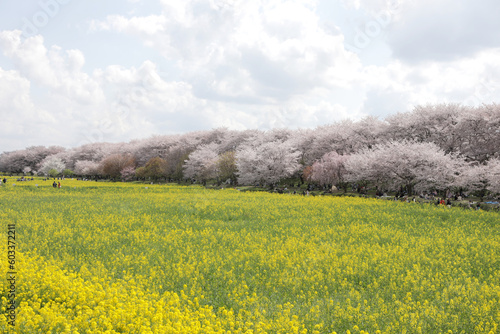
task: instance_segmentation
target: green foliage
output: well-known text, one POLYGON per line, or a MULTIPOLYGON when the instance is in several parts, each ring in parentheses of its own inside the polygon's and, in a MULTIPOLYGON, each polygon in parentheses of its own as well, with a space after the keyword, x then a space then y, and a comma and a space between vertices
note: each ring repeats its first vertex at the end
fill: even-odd
POLYGON ((176 164, 172 174, 172 178, 176 180, 182 180, 184 177, 183 169, 184 161, 188 159, 189 157, 190 152, 187 152, 183 154, 181 159, 176 164))
POLYGON ((58 176, 59 174, 59 172, 55 169, 51 169, 48 171, 48 175, 54 178, 58 176))
POLYGON ((135 172, 135 176, 138 178, 146 178, 146 168, 144 167, 141 167, 137 168, 135 172))
POLYGON ((140 171, 140 172, 142 176, 141 177, 149 178, 155 180, 161 178, 166 177, 167 173, 168 164, 165 160, 159 157, 154 157, 149 160, 144 167, 144 169, 140 171))
POLYGON ((236 177, 237 170, 236 159, 234 151, 229 151, 220 155, 217 164, 218 176, 220 180, 224 182, 229 179, 231 180, 232 184, 236 184, 237 180, 237 175, 236 177))
POLYGON ((68 169, 66 169, 61 173, 66 177, 70 177, 75 175, 75 174, 72 170, 68 169))

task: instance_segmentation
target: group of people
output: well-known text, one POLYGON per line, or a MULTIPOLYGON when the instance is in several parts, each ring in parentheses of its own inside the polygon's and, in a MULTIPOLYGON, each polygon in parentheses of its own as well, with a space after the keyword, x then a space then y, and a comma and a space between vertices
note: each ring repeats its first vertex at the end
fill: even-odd
POLYGON ((16 181, 18 182, 29 181, 33 181, 34 179, 33 177, 29 178, 27 178, 23 176, 23 177, 17 179, 16 181))
MULTIPOLYGON (((59 182, 54 181, 52 185, 55 188, 61 188, 61 183, 59 182)), ((7 183, 7 179, 4 177, 0 182, 1 183, 5 184, 7 183)), ((26 181, 30 179, 25 179, 26 181)), ((38 186, 38 185, 39 184, 35 185, 38 186)))
POLYGON ((441 198, 440 200, 438 197, 436 204, 437 205, 446 205, 447 207, 451 207, 452 204, 450 198, 448 198, 445 202, 445 198, 441 198))

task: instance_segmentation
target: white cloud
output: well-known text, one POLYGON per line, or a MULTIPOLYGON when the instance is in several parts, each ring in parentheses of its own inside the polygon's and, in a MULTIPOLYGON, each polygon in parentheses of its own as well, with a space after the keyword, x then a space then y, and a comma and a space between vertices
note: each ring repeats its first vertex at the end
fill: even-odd
MULTIPOLYGON (((163 24, 162 28, 157 27, 152 34, 143 35, 145 44, 157 48, 166 57, 176 62, 182 70, 184 80, 188 81, 194 88, 197 96, 211 100, 230 101, 238 101, 246 103, 279 103, 297 94, 305 94, 317 87, 325 87, 332 88, 345 86, 351 82, 359 63, 344 50, 342 36, 329 34, 323 29, 315 12, 314 2, 308 1, 258 1, 246 2, 238 1, 227 3, 223 11, 216 5, 202 1, 175 2, 171 1, 164 1, 164 11, 161 18, 156 16, 154 21, 163 24)), ((101 23, 94 23, 95 27, 120 31, 135 35, 145 30, 151 23, 150 18, 127 18, 114 16, 101 23)))
POLYGON ((0 146, 0 151, 16 148, 18 149, 23 148, 28 145, 36 145, 37 141, 43 140, 43 134, 49 134, 57 136, 59 130, 54 128, 57 123, 53 115, 43 108, 38 107, 31 98, 30 89, 30 82, 15 71, 6 71, 0 68, 0 127, 2 135, 2 142, 0 146))
POLYGON ((28 38, 23 42, 21 39, 21 31, 0 31, 0 45, 5 55, 12 59, 17 67, 21 70, 23 74, 29 74, 31 79, 45 85, 56 86, 56 79, 49 60, 48 57, 48 52, 43 43, 43 37, 40 35, 28 38))
POLYGON ((438 1, 424 0, 413 3, 410 10, 400 19, 395 22, 390 31, 388 40, 394 56, 408 62, 437 61, 446 61, 455 60, 465 57, 470 57, 485 49, 498 47, 500 43, 500 36, 497 32, 500 28, 500 21, 497 16, 500 11, 500 2, 493 0, 480 0, 476 1, 462 0, 442 0, 438 1))
POLYGON ((152 15, 145 17, 134 17, 127 19, 118 15, 111 15, 107 17, 106 21, 102 22, 94 20, 91 23, 90 27, 92 31, 101 30, 111 30, 139 35, 152 35, 163 31, 165 23, 165 17, 156 15, 152 15))
POLYGON ((83 72, 84 56, 79 50, 65 51, 55 45, 47 50, 41 37, 35 37, 20 41, 20 31, 8 32, 0 32, 0 41, 5 54, 16 63, 17 71, 4 71, 0 68, 3 87, 0 99, 2 106, 3 125, 12 130, 11 132, 3 131, 3 135, 22 136, 25 142, 56 143, 65 146, 81 145, 89 142, 130 140, 135 137, 142 137, 157 133, 190 131, 193 123, 197 123, 200 128, 210 128, 213 123, 212 115, 216 113, 213 106, 208 106, 206 101, 194 97, 191 86, 187 83, 179 81, 165 81, 160 77, 156 65, 150 61, 146 61, 138 68, 127 68, 116 65, 94 71, 92 75, 83 72), (27 55, 34 49, 39 50, 38 59, 27 55), (37 86, 32 89, 31 81, 37 86))
POLYGON ((22 77, 15 71, 5 71, 0 68, 0 101, 4 102, 0 104, 0 107, 2 111, 2 116, 6 116, 10 110, 21 111, 31 109, 34 107, 29 95, 30 85, 29 81, 22 77))
MULTIPOLYGON (((313 127, 347 118, 360 118, 367 114, 384 115, 409 109, 418 104, 464 101, 469 104, 490 103, 500 92, 500 50, 494 36, 479 36, 487 26, 496 27, 489 14, 480 22, 478 11, 464 0, 458 1, 463 7, 449 9, 454 16, 442 18, 450 0, 431 1, 345 0, 346 11, 360 16, 359 25, 332 21, 325 24, 326 13, 319 13, 318 1, 308 0, 243 1, 239 0, 192 0, 184 1, 162 0, 163 11, 147 11, 145 2, 136 3, 141 9, 95 15, 90 21, 90 30, 84 40, 65 47, 54 45, 53 39, 39 35, 22 40, 20 31, 0 29, 0 49, 11 64, 0 70, 0 100, 3 124, 8 126, 10 139, 1 141, 3 145, 19 148, 34 144, 57 144, 70 146, 92 141, 120 141, 157 134, 176 133, 225 126, 235 129, 286 127, 313 127), (389 13, 384 30, 372 38, 372 43, 354 53, 344 49, 354 39, 345 32, 365 27, 385 13, 389 13), (114 62, 112 66, 87 64, 101 54, 89 45, 110 35, 116 38, 108 58, 114 62), (430 27, 439 27, 437 34, 431 34, 421 22, 424 15, 430 27), (23 144, 14 144, 14 138, 22 138, 23 144), (452 31, 456 39, 445 40, 452 31), (144 49, 137 48, 137 39, 144 45, 144 49), (456 26, 461 19, 466 25, 456 26), (476 27, 467 26, 476 21, 476 27)), ((494 9, 497 5, 487 0, 480 0, 494 9)))
POLYGON ((83 54, 77 50, 70 50, 63 53, 60 47, 54 46, 49 49, 45 48, 43 37, 39 35, 22 40, 21 37, 21 31, 0 31, 0 43, 5 55, 13 60, 17 68, 23 76, 37 84, 45 87, 49 89, 51 94, 58 95, 62 95, 67 98, 76 100, 81 103, 86 104, 93 100, 102 100, 103 96, 96 82, 91 79, 86 73, 82 72, 82 68, 85 61, 83 54))
POLYGON ((500 92, 500 78, 495 74, 500 74, 500 48, 484 51, 473 57, 465 58, 445 63, 439 62, 428 62, 418 65, 412 65, 396 61, 386 66, 369 66, 365 68, 364 76, 365 88, 367 93, 365 102, 364 111, 371 114, 376 114, 378 109, 381 116, 410 109, 415 105, 433 103, 445 103, 449 102, 476 105, 495 102, 495 98, 500 92))

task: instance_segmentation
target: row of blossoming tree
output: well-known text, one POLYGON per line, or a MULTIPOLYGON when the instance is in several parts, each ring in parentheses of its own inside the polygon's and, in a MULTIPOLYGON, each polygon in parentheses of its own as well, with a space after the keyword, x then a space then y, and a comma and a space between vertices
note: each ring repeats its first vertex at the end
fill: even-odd
POLYGON ((158 136, 126 143, 92 143, 71 149, 38 146, 0 154, 0 171, 8 173, 37 173, 43 175, 73 174, 88 178, 103 177, 126 180, 178 180, 189 179, 201 182, 213 181, 244 185, 272 185, 288 178, 300 178, 306 182, 316 183, 328 187, 334 185, 345 190, 348 184, 356 184, 391 191, 404 188, 407 193, 435 190, 440 191, 454 188, 471 191, 500 193, 500 106, 495 104, 471 107, 454 104, 417 106, 413 111, 390 116, 382 120, 370 116, 358 121, 346 120, 313 129, 288 129, 232 131, 224 128, 178 135, 158 136))

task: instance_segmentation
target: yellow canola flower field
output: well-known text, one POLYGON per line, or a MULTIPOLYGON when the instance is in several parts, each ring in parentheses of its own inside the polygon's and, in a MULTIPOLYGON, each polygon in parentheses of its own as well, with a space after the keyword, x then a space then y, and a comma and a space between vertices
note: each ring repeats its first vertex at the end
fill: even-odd
MULTIPOLYGON (((64 180, 60 189, 52 188, 52 181, 8 182, 0 188, 0 219, 6 246, 8 224, 16 224, 16 327, 9 325, 7 316, 0 317, 0 333, 362 333, 500 333, 500 216, 496 213, 347 197, 317 197, 240 192, 234 189, 210 190, 195 186, 104 183, 64 180)), ((0 306, 3 314, 8 312, 7 246, 0 253, 2 286, 0 306)))

